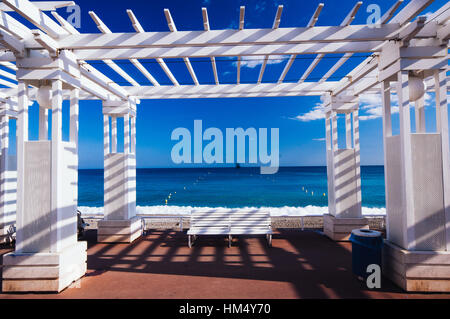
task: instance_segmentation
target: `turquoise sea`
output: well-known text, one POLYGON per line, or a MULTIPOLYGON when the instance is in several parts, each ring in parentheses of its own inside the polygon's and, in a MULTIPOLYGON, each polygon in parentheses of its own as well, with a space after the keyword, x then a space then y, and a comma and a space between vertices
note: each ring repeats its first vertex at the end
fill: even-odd
MULTIPOLYGON (((278 173, 273 175, 261 175, 259 168, 240 167, 242 168, 182 168, 160 169, 137 169, 137 199, 138 213, 159 213, 166 214, 188 213, 192 208, 205 207, 225 207, 229 208, 258 207, 270 208, 273 215, 313 215, 326 213, 327 201, 327 184, 326 167, 281 167, 278 173)), ((383 214, 385 205, 384 170, 383 166, 363 166, 361 170, 362 180, 362 198, 363 214, 383 214)), ((91 214, 101 213, 103 202, 103 169, 79 170, 79 206, 81 211, 86 214, 91 214)))

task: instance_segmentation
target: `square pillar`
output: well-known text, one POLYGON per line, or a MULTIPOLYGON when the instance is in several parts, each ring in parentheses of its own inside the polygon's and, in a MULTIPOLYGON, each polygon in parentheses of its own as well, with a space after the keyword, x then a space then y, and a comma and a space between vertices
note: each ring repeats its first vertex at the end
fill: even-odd
MULTIPOLYGON (((17 193, 17 235, 15 252, 3 255, 3 271, 2 292, 60 292, 85 274, 87 267, 86 242, 77 242, 77 181, 78 159, 77 148, 74 141, 77 131, 71 131, 71 142, 62 141, 62 92, 64 83, 58 79, 46 81, 46 88, 49 81, 51 85, 52 131, 51 140, 43 139, 36 141, 28 141, 28 83, 20 81, 18 87, 19 95, 17 139, 18 174, 17 193)), ((71 110, 71 130, 78 119, 74 119, 78 111, 71 110)), ((72 98, 71 107, 78 104, 75 93, 72 98)))
POLYGON ((382 93, 383 97, 385 165, 387 220, 387 237, 383 251, 383 274, 406 291, 435 292, 450 292, 450 177, 446 69, 430 70, 435 79, 437 132, 426 132, 423 96, 414 101, 410 100, 411 81, 417 81, 417 73, 412 74, 410 70, 401 70, 393 77, 384 81, 382 93), (400 128, 400 135, 393 135, 390 118, 391 108, 389 81, 395 81, 399 104, 400 128), (415 101, 416 133, 411 132, 410 103, 415 101))
POLYGON ((105 101, 103 109, 104 120, 104 219, 98 223, 98 233, 97 238, 98 242, 115 243, 131 243, 142 235, 142 225, 141 218, 136 216, 136 171, 135 138, 135 119, 136 113, 135 106, 131 106, 128 102, 116 101, 105 101), (123 116, 124 122, 124 149, 123 153, 117 152, 117 132, 116 119, 123 116), (111 119, 111 132, 112 144, 110 141, 110 117, 111 119))
POLYGON ((10 143, 9 138, 9 125, 10 119, 17 119, 17 110, 14 110, 11 104, 13 103, 9 98, 8 101, 0 106, 0 144, 1 148, 0 163, 0 243, 11 243, 15 238, 16 208, 17 176, 17 163, 16 156, 9 153, 9 147, 10 143))
POLYGON ((338 241, 347 241, 349 238, 353 229, 368 228, 368 220, 362 217, 361 206, 361 184, 360 169, 359 136, 359 125, 357 105, 357 98, 353 97, 342 101, 334 101, 334 97, 326 111, 327 170, 328 184, 328 194, 329 214, 324 214, 324 233, 333 240, 338 241), (345 122, 346 146, 343 150, 338 147, 337 113, 345 113, 345 122))

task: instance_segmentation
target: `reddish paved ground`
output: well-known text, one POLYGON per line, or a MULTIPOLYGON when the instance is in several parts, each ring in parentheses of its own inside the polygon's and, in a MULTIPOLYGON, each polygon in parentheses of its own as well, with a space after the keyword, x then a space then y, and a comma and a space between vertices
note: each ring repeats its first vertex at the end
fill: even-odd
MULTIPOLYGON (((357 280, 351 273, 351 245, 347 243, 336 243, 316 232, 292 230, 280 230, 274 237, 272 248, 268 248, 264 239, 259 238, 236 239, 234 247, 228 249, 225 239, 201 237, 192 250, 186 247, 186 234, 174 231, 154 231, 130 245, 124 244, 95 244, 95 231, 88 234, 89 247, 88 252, 88 273, 80 282, 80 288, 69 288, 59 294, 0 294, 0 298, 264 298, 443 298, 450 298, 450 294, 406 294, 386 280, 382 281, 382 289, 377 291, 369 291, 363 283, 357 280)), ((6 251, 0 250, 0 255, 6 251)))

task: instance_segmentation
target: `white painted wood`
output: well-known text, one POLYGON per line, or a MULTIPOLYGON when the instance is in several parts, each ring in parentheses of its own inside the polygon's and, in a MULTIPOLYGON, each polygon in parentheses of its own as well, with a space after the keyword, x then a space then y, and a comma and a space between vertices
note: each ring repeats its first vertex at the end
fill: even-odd
POLYGON ((425 8, 433 2, 433 0, 413 0, 406 5, 390 22, 391 23, 398 23, 401 25, 403 25, 408 22, 414 18, 425 8))
MULTIPOLYGON (((275 16, 273 24, 272 29, 278 29, 279 25, 281 21, 281 16, 283 9, 283 5, 279 5, 275 16)), ((270 56, 266 55, 263 60, 263 63, 261 67, 257 82, 259 85, 262 81, 262 80, 267 63, 267 62, 270 58, 270 56)))
MULTIPOLYGON (((179 86, 179 84, 175 77, 163 59, 157 57, 157 61, 165 73, 175 86, 179 86)), ((169 9, 164 9, 164 11, 166 18, 168 26, 171 32, 177 32, 177 29, 173 19, 170 13, 169 9)), ((192 66, 190 66, 190 64, 189 60, 187 60, 188 64, 185 64, 193 71, 192 66)), ((185 59, 185 57, 182 58, 185 59)), ((185 62, 186 63, 186 59, 185 62)))
POLYGON ((346 113, 345 116, 345 122, 346 140, 346 148, 348 149, 352 148, 352 114, 350 113, 346 113))
POLYGON ((52 91, 53 95, 52 102, 52 128, 51 151, 51 229, 51 248, 50 252, 58 252, 58 247, 60 243, 58 236, 58 232, 52 229, 59 227, 57 226, 60 222, 59 217, 61 207, 59 206, 63 203, 62 170, 63 165, 62 148, 63 148, 62 141, 62 81, 57 80, 52 83, 52 91))
POLYGON ((20 40, 1 30, 0 31, 0 44, 4 46, 6 49, 11 50, 14 54, 19 55, 23 55, 25 49, 24 45, 20 40))
POLYGON ((70 104, 70 129, 69 133, 70 137, 70 142, 74 143, 76 148, 76 154, 78 154, 78 147, 79 125, 79 89, 74 89, 71 91, 70 104))
POLYGON ((117 119, 115 116, 111 116, 111 152, 113 153, 117 153, 117 119))
MULTIPOLYGON (((357 210, 360 212, 358 217, 362 217, 362 197, 361 178, 361 174, 360 161, 361 163, 360 154, 360 137, 359 130, 360 132, 359 123, 359 111, 355 109, 352 113, 353 127, 353 133, 354 145, 353 145, 355 157, 355 170, 356 188, 356 192, 357 210)), ((351 144, 351 136, 350 141, 346 142, 351 144)))
POLYGON ((446 69, 443 69, 434 71, 436 107, 436 114, 438 131, 441 135, 442 151, 443 182, 444 194, 445 220, 446 230, 446 247, 447 251, 450 251, 450 152, 449 139, 448 116, 447 78, 446 69))
POLYGON ((187 233, 189 235, 272 235, 271 219, 269 211, 248 211, 232 210, 217 212, 213 210, 209 211, 195 211, 191 211, 190 228, 187 233))
POLYGON ((0 29, 10 33, 11 34, 15 37, 19 39, 24 39, 28 37, 30 29, 15 19, 10 15, 5 13, 6 12, 1 12, 0 15, 0 29))
POLYGON ((103 132, 104 138, 103 136, 104 142, 104 157, 106 158, 110 152, 110 145, 109 122, 109 116, 107 115, 103 115, 103 132))
POLYGON ((28 96, 28 86, 23 82, 19 82, 18 87, 18 109, 17 132, 17 224, 16 247, 16 252, 21 252, 24 245, 24 229, 26 226, 24 223, 24 217, 25 213, 24 206, 24 191, 25 153, 25 143, 28 139, 28 107, 29 103, 28 96))
POLYGON ((132 154, 136 154, 136 116, 132 116, 131 119, 131 134, 130 138, 131 148, 131 152, 132 154))
MULTIPOLYGON (((325 26, 268 29, 222 30, 188 31, 166 32, 122 33, 100 34, 93 33, 81 34, 76 34, 65 36, 58 41, 60 48, 79 50, 104 49, 160 48, 185 48, 193 46, 214 47, 230 46, 267 45, 322 43, 326 44, 352 42, 382 42, 394 39, 400 35, 399 24, 392 23, 373 28, 367 25, 353 25, 325 26)), ((42 47, 36 43, 26 43, 30 48, 37 49, 42 47)), ((209 24, 204 24, 204 27, 209 28, 209 24)), ((428 37, 432 35, 427 33, 428 37)))
POLYGON ((288 44, 278 44, 274 42, 262 45, 246 44, 225 45, 213 46, 188 46, 164 47, 132 48, 122 48, 108 49, 104 48, 76 49, 74 51, 77 56, 82 60, 104 60, 113 59, 115 60, 171 58, 181 58, 188 56, 192 58, 197 57, 218 57, 241 56, 283 55, 304 54, 357 53, 377 52, 381 51, 381 47, 382 41, 366 41, 362 42, 347 42, 341 43, 337 42, 329 43, 310 43, 288 44))
POLYGON ((426 133, 425 122, 425 104, 424 97, 420 97, 415 103, 415 121, 416 133, 426 133))
MULTIPOLYGON (((243 30, 244 28, 245 10, 245 6, 241 6, 240 8, 239 25, 239 30, 243 30)), ((240 84, 240 79, 241 65, 241 61, 242 57, 240 56, 238 56, 237 67, 237 84, 240 84)))
POLYGON ((61 27, 53 20, 45 14, 38 9, 34 4, 27 0, 4 0, 3 3, 10 8, 15 11, 37 27, 44 31, 52 37, 57 38, 60 36, 68 34, 66 30, 61 27))
POLYGON ((39 106, 39 140, 48 140, 48 109, 43 107, 39 106))
POLYGON ((130 117, 128 114, 124 114, 124 118, 123 116, 124 122, 124 152, 125 154, 129 154, 130 152, 130 117))
MULTIPOLYGON (((207 10, 206 8, 202 8, 202 13, 204 29, 206 31, 210 31, 209 20, 207 10)), ((216 63, 214 55, 210 57, 212 69, 215 82, 216 85, 219 85, 216 63)))
POLYGON ((398 73, 397 86, 397 91, 400 119, 400 148, 402 168, 402 178, 404 187, 402 197, 403 195, 404 213, 406 222, 404 224, 403 234, 405 237, 406 249, 410 249, 414 250, 416 244, 415 229, 415 213, 413 205, 414 200, 413 193, 413 187, 414 183, 413 179, 412 162, 411 133, 411 127, 409 97, 409 75, 408 71, 401 71, 398 73))

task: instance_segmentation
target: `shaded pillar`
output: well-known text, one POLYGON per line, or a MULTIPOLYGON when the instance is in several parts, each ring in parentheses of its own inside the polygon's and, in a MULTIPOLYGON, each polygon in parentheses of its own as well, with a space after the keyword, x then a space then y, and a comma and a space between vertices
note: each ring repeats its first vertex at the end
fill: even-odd
POLYGON ((128 103, 116 101, 106 101, 103 108, 104 120, 103 119, 104 133, 104 219, 98 223, 98 233, 97 238, 98 242, 117 243, 131 243, 142 235, 142 229, 141 218, 136 215, 136 172, 135 119, 136 113, 135 106, 130 106, 128 103), (124 152, 117 152, 117 118, 123 118, 124 126, 124 152))
POLYGON ((426 70, 433 73, 436 98, 436 132, 426 132, 423 96, 416 101, 410 101, 410 85, 412 74, 407 70, 400 70, 394 78, 387 79, 382 83, 386 189, 387 223, 387 237, 383 251, 383 273, 391 280, 406 291, 450 292, 450 178, 447 92, 447 82, 446 69, 426 70), (390 81, 395 83, 398 97, 400 124, 400 135, 392 135, 390 81), (410 102, 415 102, 416 132, 411 130, 410 102))
MULTIPOLYGON (((29 292, 34 291, 59 292, 86 273, 87 247, 86 242, 77 242, 77 181, 78 159, 76 137, 78 133, 75 124, 78 120, 73 108, 78 105, 75 91, 71 103, 71 140, 67 142, 62 140, 62 94, 63 82, 59 80, 49 80, 51 96, 49 103, 52 110, 52 128, 51 141, 43 137, 48 136, 48 132, 40 132, 41 139, 37 141, 28 141, 28 84, 20 81, 18 87, 19 94, 17 140, 18 173, 17 194, 17 234, 15 252, 3 256, 3 276, 2 287, 3 292, 29 292)), ((41 129, 46 127, 40 124, 41 129)))
POLYGON ((340 103, 339 107, 332 102, 326 113, 325 125, 326 129, 327 167, 328 189, 328 201, 329 213, 324 216, 324 233, 330 238, 337 241, 347 241, 353 229, 368 228, 368 224, 366 219, 362 217, 361 206, 361 187, 360 164, 359 125, 357 103, 340 103), (337 113, 345 113, 345 119, 346 147, 341 149, 338 146, 337 113))
POLYGON ((13 101, 9 98, 6 103, 3 103, 0 107, 0 143, 1 147, 0 164, 0 243, 11 243, 15 238, 16 208, 17 176, 17 159, 15 155, 9 153, 9 148, 10 144, 9 137, 9 125, 11 119, 17 119, 17 110, 14 110, 12 106, 13 101))

